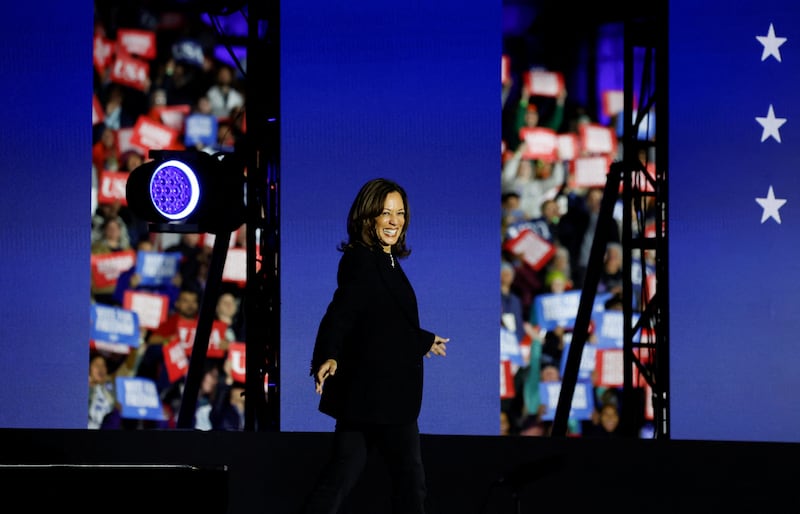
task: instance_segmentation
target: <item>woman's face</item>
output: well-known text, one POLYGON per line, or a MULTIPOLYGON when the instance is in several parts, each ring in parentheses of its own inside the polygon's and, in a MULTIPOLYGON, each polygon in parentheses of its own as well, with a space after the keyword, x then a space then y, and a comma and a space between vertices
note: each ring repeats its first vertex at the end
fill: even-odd
POLYGON ((388 194, 384 202, 383 212, 375 219, 376 234, 385 252, 390 252, 391 246, 397 243, 402 233, 405 222, 405 208, 402 197, 399 192, 394 191, 388 194))

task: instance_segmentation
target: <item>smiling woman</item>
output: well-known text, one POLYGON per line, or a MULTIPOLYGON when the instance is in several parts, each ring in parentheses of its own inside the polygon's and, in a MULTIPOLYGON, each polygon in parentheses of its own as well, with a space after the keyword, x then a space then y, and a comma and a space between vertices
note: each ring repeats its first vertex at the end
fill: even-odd
POLYGON ((307 513, 334 512, 357 482, 369 455, 374 449, 384 457, 398 489, 393 497, 395 512, 423 513, 426 488, 417 420, 421 409, 423 384, 423 356, 445 356, 447 339, 421 328, 414 290, 395 257, 406 257, 409 253, 406 243, 408 204, 406 191, 394 181, 378 178, 364 184, 352 204, 348 218, 348 238, 338 246, 343 253, 339 266, 336 291, 319 326, 311 366, 316 392, 322 395, 318 410, 336 419, 333 453, 307 506, 307 513))

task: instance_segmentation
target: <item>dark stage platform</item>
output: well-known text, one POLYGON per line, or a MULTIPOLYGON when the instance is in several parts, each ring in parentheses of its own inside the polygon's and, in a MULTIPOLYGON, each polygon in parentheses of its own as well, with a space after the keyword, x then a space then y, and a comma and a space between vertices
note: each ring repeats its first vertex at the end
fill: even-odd
MULTIPOLYGON (((800 458, 799 444, 683 441, 569 439, 423 435, 423 448, 429 484, 430 514, 504 514, 558 512, 777 512, 797 504, 795 467, 800 458)), ((41 430, 1 429, 2 447, 0 454, 0 481, 9 501, 14 496, 24 502, 26 512, 45 512, 49 509, 123 513, 293 514, 297 511, 328 454, 329 433, 41 430)), ((356 491, 349 512, 353 514, 388 514, 385 472, 380 461, 373 459, 356 491)))

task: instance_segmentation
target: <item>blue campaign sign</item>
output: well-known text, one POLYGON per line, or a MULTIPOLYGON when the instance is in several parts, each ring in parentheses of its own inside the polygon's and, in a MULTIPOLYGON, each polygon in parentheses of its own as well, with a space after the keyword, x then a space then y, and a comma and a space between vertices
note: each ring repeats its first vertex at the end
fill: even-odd
POLYGON ((126 345, 132 348, 138 348, 140 341, 140 328, 138 315, 136 312, 118 307, 100 304, 92 304, 90 318, 91 322, 90 331, 90 337, 91 341, 126 345))
POLYGON ((515 333, 501 326, 500 340, 501 346, 501 361, 506 360, 520 366, 524 366, 525 362, 518 339, 515 333))
POLYGON ((218 134, 218 120, 214 115, 195 113, 188 116, 185 121, 185 132, 184 142, 187 147, 197 147, 195 146, 208 147, 213 146, 217 144, 218 134))
MULTIPOLYGON (((593 371, 595 370, 596 364, 596 353, 598 349, 596 345, 588 343, 584 345, 581 357, 578 374, 578 380, 591 380, 593 371)), ((560 368, 560 373, 563 377, 570 349, 570 343, 566 339, 567 334, 565 334, 565 338, 564 347, 561 355, 560 368)))
MULTIPOLYGON (((575 386, 569 417, 570 419, 579 420, 590 420, 594 408, 594 403, 593 388, 591 382, 584 380, 579 380, 575 386)), ((542 421, 550 421, 554 420, 558 404, 561 387, 561 382, 540 382, 539 389, 541 403, 546 409, 542 415, 542 421)))
MULTIPOLYGON (((571 328, 575 326, 582 290, 573 290, 560 293, 550 293, 537 295, 534 299, 534 308, 535 324, 546 330, 550 330, 558 327, 571 328)), ((610 292, 595 295, 593 306, 593 313, 603 311, 605 301, 611 296, 610 292)))
MULTIPOLYGON (((623 311, 615 310, 605 310, 593 313, 592 319, 594 326, 594 333, 597 339, 596 343, 597 347, 605 349, 614 348, 619 349, 623 347, 624 333, 624 315, 623 311)), ((632 313, 632 323, 634 327, 641 315, 637 313, 632 313)))
POLYGON ((138 377, 116 377, 116 387, 117 399, 122 407, 120 415, 124 418, 161 421, 165 419, 161 403, 155 382, 150 379, 138 377))
POLYGON ((141 280, 139 285, 144 286, 159 286, 169 284, 178 272, 181 259, 181 254, 177 252, 170 252, 138 251, 135 266, 135 272, 139 275, 141 280))

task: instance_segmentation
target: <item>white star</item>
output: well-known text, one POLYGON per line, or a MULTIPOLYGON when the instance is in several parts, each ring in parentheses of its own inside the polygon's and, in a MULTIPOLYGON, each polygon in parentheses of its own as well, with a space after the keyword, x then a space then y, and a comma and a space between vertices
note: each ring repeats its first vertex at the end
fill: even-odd
POLYGON ((786 199, 777 199, 774 195, 773 187, 770 185, 767 196, 766 198, 755 198, 756 201, 763 209, 761 220, 762 225, 767 219, 772 218, 779 224, 781 224, 781 220, 779 210, 786 202, 786 199))
POLYGON ((787 120, 787 118, 776 118, 772 104, 770 104, 767 115, 766 117, 757 117, 755 118, 758 123, 762 125, 763 129, 761 140, 762 143, 770 137, 772 137, 780 143, 781 139, 779 129, 787 120))
POLYGON ((788 38, 782 37, 776 37, 773 25, 771 22, 770 24, 767 36, 756 36, 756 39, 764 46, 761 58, 762 62, 766 60, 769 56, 773 56, 778 62, 781 62, 780 46, 786 42, 788 38))

